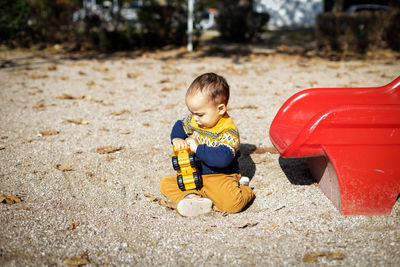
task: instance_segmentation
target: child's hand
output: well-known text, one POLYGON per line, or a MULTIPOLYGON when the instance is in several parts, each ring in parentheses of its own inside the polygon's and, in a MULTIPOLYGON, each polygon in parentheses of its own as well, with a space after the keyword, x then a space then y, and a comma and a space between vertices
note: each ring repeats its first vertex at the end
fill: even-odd
POLYGON ((178 138, 176 138, 172 140, 173 145, 175 148, 176 149, 181 150, 179 149, 184 149, 188 148, 188 144, 185 140, 178 138))
POLYGON ((189 137, 186 140, 186 141, 190 148, 191 152, 196 153, 197 148, 199 144, 197 140, 195 138, 189 137))

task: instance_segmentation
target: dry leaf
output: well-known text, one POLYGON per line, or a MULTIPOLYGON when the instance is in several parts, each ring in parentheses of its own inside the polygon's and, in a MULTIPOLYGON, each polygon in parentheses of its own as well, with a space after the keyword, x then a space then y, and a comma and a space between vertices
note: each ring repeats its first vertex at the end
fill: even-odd
POLYGON ((106 154, 113 153, 119 151, 123 149, 123 147, 117 147, 107 146, 103 146, 105 147, 100 147, 96 149, 96 152, 100 154, 106 154))
POLYGON ((140 72, 134 72, 132 73, 127 73, 127 78, 131 78, 132 79, 137 77, 143 74, 140 72))
POLYGON ((239 109, 239 110, 244 109, 258 109, 258 107, 254 105, 244 105, 246 106, 236 107, 229 107, 228 110, 239 109))
POLYGON ((72 120, 74 119, 68 119, 65 121, 72 123, 82 125, 86 125, 90 123, 86 121, 72 120))
POLYGON ((116 157, 112 156, 107 156, 105 160, 109 162, 113 161, 116 157))
POLYGON ((253 227, 259 224, 259 222, 255 222, 257 223, 246 223, 245 225, 237 227, 239 228, 237 229, 242 229, 246 228, 253 227))
POLYGON ((126 113, 130 113, 130 111, 126 109, 124 109, 118 112, 111 112, 112 115, 119 116, 126 113))
POLYGON ((143 109, 139 111, 142 113, 154 111, 156 111, 156 109, 152 109, 148 108, 150 109, 143 109))
POLYGON ((85 96, 80 96, 82 95, 75 96, 68 94, 64 94, 60 96, 57 96, 55 97, 56 99, 69 100, 81 99, 85 99, 85 96))
POLYGON ((328 252, 330 251, 315 251, 317 252, 306 253, 303 257, 302 261, 308 263, 312 263, 317 261, 318 257, 326 257, 330 260, 342 260, 346 257, 345 256, 342 252, 338 251, 328 252))
POLYGON ((77 255, 70 258, 63 258, 63 260, 67 265, 67 267, 76 267, 88 264, 90 264, 90 262, 88 258, 87 254, 79 254, 81 255, 77 255))
POLYGON ((95 82, 91 80, 92 81, 87 82, 87 85, 90 86, 94 86, 95 84, 95 82))
POLYGON ((78 74, 81 75, 86 75, 86 73, 82 71, 79 71, 78 74))
POLYGON ((63 165, 59 164, 55 164, 54 167, 59 170, 64 172, 67 171, 71 171, 73 170, 71 166, 69 164, 63 165))
POLYGON ((34 74, 30 74, 29 77, 33 79, 43 79, 48 77, 49 76, 45 74, 33 73, 34 74))
POLYGON ((106 81, 112 81, 116 79, 113 77, 106 77, 102 79, 106 81))
POLYGON ((71 223, 71 224, 68 229, 71 230, 75 230, 79 224, 79 222, 75 222, 71 223))
POLYGON ((167 78, 165 79, 164 79, 158 82, 161 83, 168 83, 172 81, 168 78, 167 78))
POLYGON ((45 103, 44 100, 39 101, 34 107, 33 105, 32 109, 35 111, 42 111, 46 109, 45 103))
POLYGON ((48 65, 47 70, 52 71, 53 71, 57 70, 57 66, 55 65, 51 65, 53 66, 49 66, 48 65))
POLYGON ((0 197, 0 203, 5 203, 9 205, 13 205, 12 204, 23 202, 22 201, 18 196, 14 195, 7 196, 3 195, 1 196, 0 197))
POLYGON ((158 202, 159 205, 165 207, 169 209, 176 209, 176 204, 170 201, 166 201, 163 199, 159 198, 146 194, 143 195, 148 198, 150 202, 158 202))
POLYGON ((59 134, 59 131, 55 130, 42 130, 44 131, 40 131, 40 134, 43 136, 47 136, 59 134))
POLYGON ((23 207, 17 207, 14 209, 19 210, 29 210, 33 208, 30 206, 25 206, 23 207))
POLYGON ((259 154, 263 154, 269 152, 267 153, 274 154, 279 154, 278 150, 274 147, 257 147, 255 151, 252 153, 259 154))

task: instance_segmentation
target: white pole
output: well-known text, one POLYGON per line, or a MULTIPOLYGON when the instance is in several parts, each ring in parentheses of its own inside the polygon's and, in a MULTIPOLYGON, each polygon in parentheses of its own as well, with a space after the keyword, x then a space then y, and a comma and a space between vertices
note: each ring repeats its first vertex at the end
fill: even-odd
POLYGON ((188 0, 188 19, 187 23, 188 29, 188 40, 187 49, 189 52, 193 51, 192 37, 193 33, 193 14, 194 4, 194 0, 188 0))

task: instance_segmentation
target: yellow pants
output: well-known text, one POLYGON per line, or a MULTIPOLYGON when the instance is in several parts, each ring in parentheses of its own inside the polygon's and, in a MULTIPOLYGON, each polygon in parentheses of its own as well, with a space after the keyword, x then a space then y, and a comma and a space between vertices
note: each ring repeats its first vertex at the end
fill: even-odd
POLYGON ((178 186, 176 175, 165 176, 160 183, 160 190, 162 194, 174 202, 177 203, 187 195, 193 193, 209 198, 217 209, 231 213, 235 213, 240 211, 253 199, 254 195, 252 189, 248 186, 240 186, 238 182, 241 177, 241 174, 212 174, 208 175, 203 175, 203 187, 199 190, 193 190, 181 191, 178 186))

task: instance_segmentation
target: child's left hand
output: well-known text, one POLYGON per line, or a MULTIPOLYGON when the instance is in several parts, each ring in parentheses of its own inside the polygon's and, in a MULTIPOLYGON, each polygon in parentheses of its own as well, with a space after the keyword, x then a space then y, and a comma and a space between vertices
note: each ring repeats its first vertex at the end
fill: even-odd
POLYGON ((186 141, 189 145, 191 152, 196 153, 197 148, 199 144, 197 140, 195 138, 189 137, 186 140, 186 141))

